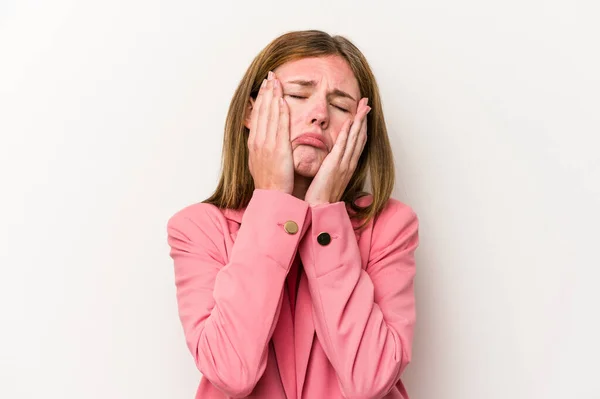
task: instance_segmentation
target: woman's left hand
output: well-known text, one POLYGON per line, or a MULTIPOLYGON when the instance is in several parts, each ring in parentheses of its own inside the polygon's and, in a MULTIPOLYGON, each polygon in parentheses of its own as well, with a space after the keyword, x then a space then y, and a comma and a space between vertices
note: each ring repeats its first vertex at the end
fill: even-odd
POLYGON ((355 117, 345 122, 330 153, 324 159, 319 170, 309 186, 304 200, 312 206, 340 201, 345 190, 354 172, 367 139, 367 115, 371 109, 367 104, 369 99, 363 98, 359 103, 355 117))

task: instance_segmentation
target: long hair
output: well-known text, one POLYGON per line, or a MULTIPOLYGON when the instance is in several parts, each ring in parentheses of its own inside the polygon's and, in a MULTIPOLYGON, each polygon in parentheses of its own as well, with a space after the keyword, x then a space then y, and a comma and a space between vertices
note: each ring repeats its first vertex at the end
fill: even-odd
POLYGON ((250 97, 256 99, 262 82, 270 71, 287 62, 309 57, 339 56, 347 61, 357 80, 362 97, 368 97, 371 110, 367 116, 367 140, 354 173, 349 182, 341 199, 352 210, 351 217, 363 221, 358 230, 366 225, 382 210, 389 199, 394 186, 395 178, 394 161, 385 123, 378 86, 367 60, 357 47, 343 36, 333 36, 318 30, 306 30, 286 33, 272 41, 255 57, 239 84, 232 98, 225 123, 222 156, 221 174, 216 191, 203 203, 210 203, 220 208, 239 209, 246 207, 251 199, 255 187, 248 163, 249 158, 248 139, 249 131, 244 122, 250 97), (366 206, 359 206, 354 202, 359 198, 369 194, 363 189, 370 173, 372 201, 366 206))

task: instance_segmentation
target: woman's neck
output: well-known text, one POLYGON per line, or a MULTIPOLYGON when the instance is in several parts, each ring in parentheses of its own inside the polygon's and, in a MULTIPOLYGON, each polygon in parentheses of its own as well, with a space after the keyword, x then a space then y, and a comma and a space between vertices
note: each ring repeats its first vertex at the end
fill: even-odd
POLYGON ((295 173, 294 178, 294 187, 292 195, 297 198, 304 200, 307 191, 313 179, 312 177, 307 177, 299 175, 295 173))

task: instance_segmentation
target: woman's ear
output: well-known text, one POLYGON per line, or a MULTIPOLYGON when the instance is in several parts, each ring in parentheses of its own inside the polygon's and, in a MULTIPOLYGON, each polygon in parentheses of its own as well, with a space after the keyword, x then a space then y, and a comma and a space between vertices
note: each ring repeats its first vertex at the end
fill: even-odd
POLYGON ((246 128, 251 129, 252 113, 252 111, 254 107, 255 99, 249 96, 249 100, 247 106, 245 110, 244 124, 246 128))

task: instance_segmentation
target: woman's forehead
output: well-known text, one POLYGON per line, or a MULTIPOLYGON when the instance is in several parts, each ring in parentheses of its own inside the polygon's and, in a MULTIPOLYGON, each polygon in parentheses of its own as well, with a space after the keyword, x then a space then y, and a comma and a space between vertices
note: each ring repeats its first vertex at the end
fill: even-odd
POLYGON ((284 84, 290 80, 312 80, 318 83, 323 79, 327 79, 327 83, 335 88, 350 92, 358 96, 359 90, 357 81, 352 71, 346 61, 342 58, 338 56, 329 56, 327 57, 318 57, 304 58, 288 62, 280 66, 274 70, 275 74, 284 84))

